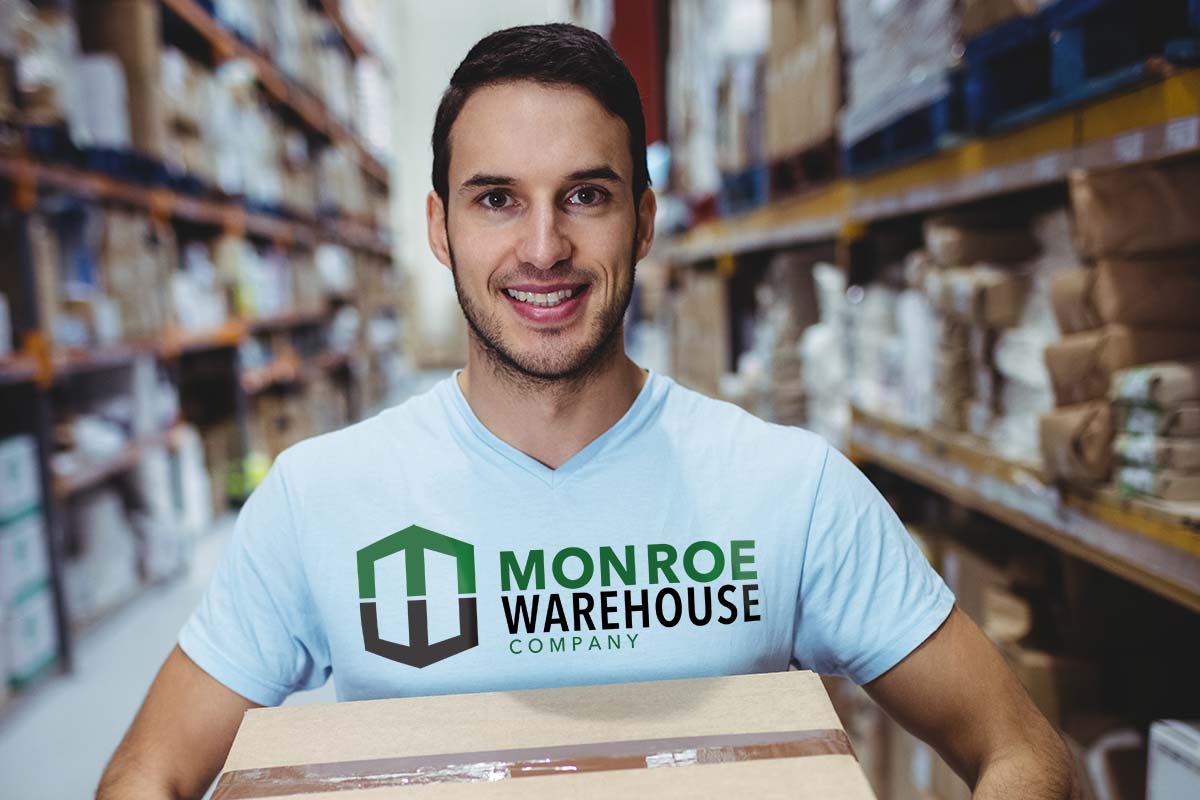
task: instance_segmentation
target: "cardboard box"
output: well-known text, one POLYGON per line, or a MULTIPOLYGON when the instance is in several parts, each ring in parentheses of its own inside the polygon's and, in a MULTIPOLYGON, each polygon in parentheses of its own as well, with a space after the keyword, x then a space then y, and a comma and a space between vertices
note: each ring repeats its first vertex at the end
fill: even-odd
POLYGON ((1200 437, 1200 402, 1188 402, 1169 408, 1162 409, 1122 404, 1114 404, 1115 427, 1119 431, 1133 434, 1166 437, 1200 437))
POLYGON ((923 227, 926 248, 936 261, 946 267, 966 267, 980 263, 1005 263, 1022 261, 1037 253, 1037 244, 1028 226, 1005 219, 995 219, 976 214, 943 214, 927 218, 923 227))
POLYGON ((1173 800, 1180 798, 1200 796, 1200 723, 1171 720, 1162 720, 1151 723, 1150 730, 1147 777, 1146 786, 1146 800, 1173 800))
POLYGON ((1105 259, 1098 262, 1095 269, 1095 280, 1091 299, 1098 315, 1105 323, 1118 323, 1147 328, 1195 328, 1200 339, 1200 258, 1190 255, 1184 258, 1124 260, 1105 259))
POLYGON ((251 710, 245 715, 213 795, 213 799, 319 795, 354 779, 355 788, 337 792, 337 797, 488 798, 569 798, 656 797, 871 798, 872 793, 819 678, 808 671, 771 674, 400 699, 251 710))
POLYGON ((730 369, 729 313, 726 281, 719 274, 689 271, 679 292, 673 322, 672 342, 673 346, 673 368, 679 382, 711 396, 717 395, 721 375, 730 369))
POLYGON ((1040 430, 1040 444, 1044 468, 1051 477, 1071 483, 1092 483, 1106 480, 1111 470, 1113 425, 1112 413, 1109 403, 1102 401, 1094 401, 1059 408, 1041 417, 1040 430))
POLYGON ((886 793, 888 776, 888 745, 887 738, 890 719, 880 706, 858 685, 845 677, 822 676, 822 681, 837 714, 851 741, 860 766, 872 788, 879 794, 886 793))
POLYGON ((49 553, 42 511, 40 507, 33 507, 24 514, 6 522, 0 522, 0 606, 10 606, 24 593, 46 581, 49 575, 49 553))
POLYGON ((4 638, 8 668, 7 678, 10 686, 20 688, 41 673, 57 656, 58 638, 53 598, 48 581, 44 582, 8 608, 4 638))
POLYGON ((766 157, 770 160, 787 158, 833 137, 842 94, 841 79, 841 57, 838 40, 835 0, 771 0, 771 36, 765 70, 765 92, 766 157))
POLYGON ((926 283, 927 289, 933 289, 932 300, 939 311, 974 325, 986 328, 1001 328, 1016 325, 1024 306, 1029 286, 1028 275, 981 265, 979 266, 946 269, 926 283))
POLYGON ((159 93, 161 64, 160 43, 160 9, 157 0, 91 0, 78 8, 81 44, 85 52, 111 52, 118 58, 125 73, 132 142, 135 149, 154 157, 162 157, 166 135, 166 118, 159 93))
POLYGON ((1137 405, 1147 405, 1159 408, 1167 408, 1190 402, 1200 402, 1200 361, 1186 362, 1162 362, 1123 370, 1114 375, 1110 395, 1113 401, 1137 405))
POLYGON ((1167 329, 1141 330, 1119 325, 1111 325, 1099 330, 1069 335, 1045 348, 1045 360, 1058 405, 1068 405, 1108 396, 1112 376, 1120 370, 1133 366, 1194 356, 1200 348, 1200 336, 1193 330, 1167 329))
POLYGON ((1121 490, 1148 495, 1170 501, 1200 501, 1200 473, 1168 469, 1159 470, 1138 466, 1123 466, 1117 472, 1116 478, 1118 486, 1121 490))
POLYGON ((1131 434, 1122 434, 1117 437, 1114 443, 1114 454, 1122 464, 1142 466, 1154 469, 1169 469, 1185 472, 1200 472, 1200 438, 1161 437, 1131 434))
POLYGON ((1051 278, 1050 289, 1050 300, 1061 333, 1068 334, 1101 328, 1104 323, 1095 307, 1093 295, 1096 277, 1096 270, 1088 267, 1075 267, 1055 272, 1051 278))
POLYGON ((1200 160, 1185 160, 1100 173, 1073 171, 1069 177, 1069 185, 1076 226, 1077 251, 1084 258, 1126 258, 1158 253, 1176 252, 1200 247, 1200 228, 1195 222, 1200 216, 1200 160))
POLYGON ((0 495, 0 522, 22 515, 42 503, 42 491, 36 440, 31 435, 24 434, 0 440, 0 486, 4 487, 0 495))

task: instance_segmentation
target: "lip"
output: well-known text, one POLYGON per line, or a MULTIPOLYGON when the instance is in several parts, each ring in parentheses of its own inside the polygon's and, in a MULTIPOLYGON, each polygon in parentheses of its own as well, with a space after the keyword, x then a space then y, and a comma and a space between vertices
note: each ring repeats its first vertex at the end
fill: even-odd
MULTIPOLYGON (((568 323, 578 316, 590 291, 590 284, 585 289, 553 307, 542 307, 519 301, 511 297, 504 289, 500 292, 502 296, 519 316, 528 321, 540 325, 551 325, 560 326, 568 323)), ((505 287, 517 291, 544 293, 579 287, 583 284, 558 284, 548 287, 540 287, 524 285, 505 287)))

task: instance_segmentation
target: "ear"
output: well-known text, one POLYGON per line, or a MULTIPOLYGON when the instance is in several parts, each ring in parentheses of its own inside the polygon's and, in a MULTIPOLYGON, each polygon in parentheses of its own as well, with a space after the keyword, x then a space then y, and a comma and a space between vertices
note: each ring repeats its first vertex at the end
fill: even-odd
POLYGON ((637 261, 644 259, 649 252, 653 243, 655 232, 655 220, 657 208, 656 196, 652 188, 647 187, 639 200, 637 214, 638 220, 637 261))
POLYGON ((448 268, 452 268, 452 264, 447 234, 445 208, 439 195, 434 191, 430 191, 427 196, 426 212, 427 220, 427 232, 430 248, 437 259, 448 268))

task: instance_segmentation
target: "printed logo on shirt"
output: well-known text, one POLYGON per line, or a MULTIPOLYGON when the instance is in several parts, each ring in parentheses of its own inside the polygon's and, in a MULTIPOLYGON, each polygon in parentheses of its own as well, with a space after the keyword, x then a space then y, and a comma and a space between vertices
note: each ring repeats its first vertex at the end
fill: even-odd
POLYGON ((500 552, 502 603, 509 634, 508 650, 512 655, 568 653, 638 648, 640 633, 653 628, 670 629, 685 623, 698 627, 757 622, 762 619, 753 540, 732 540, 725 549, 713 541, 699 540, 681 549, 665 543, 599 548, 595 554, 579 547, 568 547, 551 554, 541 550, 527 551, 522 557, 512 551, 500 552), (598 577, 599 591, 575 591, 587 588, 598 577), (636 588, 647 583, 653 588, 636 588))
MULTIPOLYGON (((498 562, 501 590, 500 600, 507 628, 507 650, 513 656, 636 649, 646 629, 670 629, 686 623, 697 627, 759 622, 762 618, 754 540, 731 540, 726 547, 704 539, 682 548, 667 543, 598 548, 596 553, 574 546, 554 551, 500 551, 498 562), (600 587, 588 590, 598 577, 600 587)), ((371 653, 421 669, 479 645, 474 546, 414 525, 384 538, 358 552, 360 608, 365 648, 371 653), (432 644, 428 640, 425 551, 447 554, 456 560, 459 601, 459 635, 432 644), (409 644, 389 641, 379 636, 375 586, 375 562, 404 551, 408 598, 409 644)))
POLYGON ((357 560, 361 621, 366 651, 421 669, 479 645, 478 632, 474 545, 413 525, 388 536, 358 551, 357 560), (457 568, 459 635, 434 643, 429 643, 425 559, 426 550, 454 557, 457 568), (375 562, 401 552, 405 553, 405 573, 408 602, 409 644, 404 644, 383 639, 379 633, 375 573, 375 562))

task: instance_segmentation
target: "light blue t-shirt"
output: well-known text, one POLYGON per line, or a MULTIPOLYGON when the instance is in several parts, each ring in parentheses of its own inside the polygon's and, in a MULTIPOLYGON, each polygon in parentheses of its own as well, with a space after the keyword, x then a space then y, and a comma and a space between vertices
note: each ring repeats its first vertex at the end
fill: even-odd
POLYGON ((347 429, 303 442, 283 453, 240 513, 231 542, 201 603, 179 634, 182 650, 216 680, 253 702, 275 706, 293 691, 315 688, 333 676, 341 700, 712 676, 786 670, 792 660, 809 669, 868 683, 898 663, 940 626, 954 599, 875 488, 848 460, 813 433, 763 422, 738 408, 686 389, 654 373, 620 421, 557 469, 550 469, 499 439, 476 418, 453 377, 426 393, 347 429))

